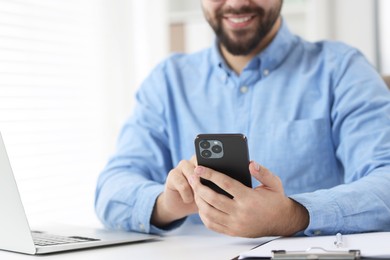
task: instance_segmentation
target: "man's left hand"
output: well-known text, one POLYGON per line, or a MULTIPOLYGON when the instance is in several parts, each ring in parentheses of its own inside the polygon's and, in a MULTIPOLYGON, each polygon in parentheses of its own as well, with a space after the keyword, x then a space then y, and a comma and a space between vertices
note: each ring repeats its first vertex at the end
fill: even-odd
POLYGON ((226 234, 231 236, 250 237, 273 236, 288 236, 305 229, 308 225, 309 219, 308 211, 300 204, 285 196, 283 186, 279 177, 273 174, 267 169, 252 161, 249 166, 250 173, 254 177, 262 184, 253 189, 248 187, 224 174, 202 166, 197 166, 193 174, 189 177, 189 181, 194 192, 195 200, 199 210, 199 214, 206 227, 217 232, 226 234), (232 195, 233 199, 218 193, 200 183, 200 177, 211 181, 232 195))

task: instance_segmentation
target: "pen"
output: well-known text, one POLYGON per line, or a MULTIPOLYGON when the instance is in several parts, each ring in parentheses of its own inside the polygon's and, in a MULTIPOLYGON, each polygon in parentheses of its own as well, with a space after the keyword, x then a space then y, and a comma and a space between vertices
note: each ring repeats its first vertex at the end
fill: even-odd
POLYGON ((336 236, 336 240, 334 242, 335 246, 338 248, 343 246, 342 236, 341 233, 337 233, 336 236))

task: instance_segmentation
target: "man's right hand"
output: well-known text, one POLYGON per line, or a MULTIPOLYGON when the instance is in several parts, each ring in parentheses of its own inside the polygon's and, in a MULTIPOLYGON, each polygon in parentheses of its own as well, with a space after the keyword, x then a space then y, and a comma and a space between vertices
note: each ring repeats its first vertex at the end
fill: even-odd
POLYGON ((166 182, 164 192, 158 196, 152 215, 151 224, 161 228, 162 227, 166 226, 174 221, 198 212, 197 204, 195 204, 194 195, 191 187, 187 179, 192 175, 196 166, 196 160, 194 156, 190 161, 186 160, 182 160, 176 167, 169 172, 166 182))

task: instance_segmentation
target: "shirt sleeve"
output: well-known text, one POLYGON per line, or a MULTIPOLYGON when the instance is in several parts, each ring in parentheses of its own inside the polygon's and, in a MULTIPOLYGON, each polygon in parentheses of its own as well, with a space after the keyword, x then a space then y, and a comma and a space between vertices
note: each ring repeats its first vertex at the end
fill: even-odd
POLYGON ((100 220, 108 227, 115 229, 130 230, 149 233, 161 233, 179 226, 183 220, 175 222, 164 230, 155 227, 150 224, 151 215, 157 198, 163 191, 167 174, 173 168, 171 154, 169 149, 164 107, 165 85, 163 66, 159 65, 145 81, 137 93, 136 98, 137 103, 133 114, 125 124, 118 139, 116 151, 99 177, 95 198, 95 209, 100 220))
POLYGON ((347 233, 390 230, 390 101, 390 94, 383 81, 371 65, 357 51, 351 51, 346 55, 332 79, 334 83, 331 115, 332 119, 332 133, 334 148, 344 176, 344 184, 328 189, 324 189, 309 193, 298 194, 289 196, 307 208, 310 216, 310 224, 304 232, 307 235, 317 235, 334 234, 338 232, 347 233))

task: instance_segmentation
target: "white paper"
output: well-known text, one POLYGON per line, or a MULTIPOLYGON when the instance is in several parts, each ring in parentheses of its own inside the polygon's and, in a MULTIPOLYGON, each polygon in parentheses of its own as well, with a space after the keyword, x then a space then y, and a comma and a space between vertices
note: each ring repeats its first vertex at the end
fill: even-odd
POLYGON ((335 245, 336 235, 332 236, 304 237, 299 237, 279 238, 249 251, 240 254, 239 259, 242 259, 250 257, 266 257, 271 258, 273 250, 300 251, 304 251, 314 247, 320 247, 329 251, 337 251, 360 250, 362 257, 390 258, 390 232, 374 232, 372 233, 367 233, 347 235, 342 235, 342 246, 338 247, 335 245))

